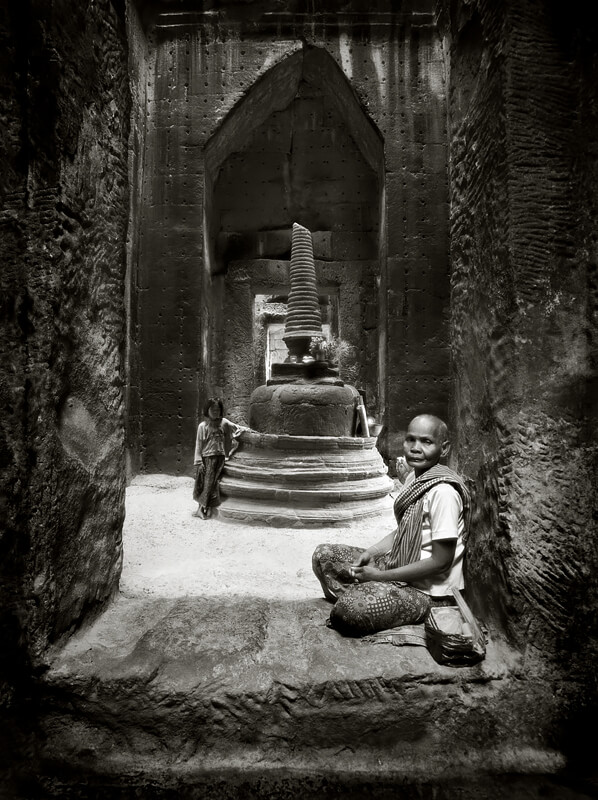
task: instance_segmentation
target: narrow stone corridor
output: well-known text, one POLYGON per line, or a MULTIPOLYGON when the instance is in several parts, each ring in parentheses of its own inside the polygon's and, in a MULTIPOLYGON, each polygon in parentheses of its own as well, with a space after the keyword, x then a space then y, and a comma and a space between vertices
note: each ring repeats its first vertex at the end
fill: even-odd
POLYGON ((10 800, 340 800, 570 800, 598 796, 596 745, 598 634, 598 391, 598 4, 531 0, 321 0, 210 0, 10 1, 1 17, 0 120, 1 403, 0 450, 0 798, 10 800), (394 524, 390 507, 365 509, 346 474, 337 495, 338 527, 293 527, 311 499, 331 503, 331 491, 308 483, 340 476, 336 461, 299 471, 285 459, 252 463, 222 476, 228 508, 207 523, 191 516, 193 444, 207 398, 222 397, 226 417, 264 436, 315 436, 307 403, 308 430, 278 432, 251 424, 252 399, 285 362, 285 318, 290 312, 294 224, 311 232, 320 319, 340 380, 355 388, 377 430, 376 447, 391 479, 410 419, 423 412, 441 416, 451 432, 450 467, 470 483, 474 510, 466 554, 467 603, 491 633, 486 659, 472 668, 439 667, 425 648, 342 638, 324 624, 330 609, 310 568, 313 546, 325 540, 369 544, 394 524), (281 498, 292 512, 282 520, 281 498))

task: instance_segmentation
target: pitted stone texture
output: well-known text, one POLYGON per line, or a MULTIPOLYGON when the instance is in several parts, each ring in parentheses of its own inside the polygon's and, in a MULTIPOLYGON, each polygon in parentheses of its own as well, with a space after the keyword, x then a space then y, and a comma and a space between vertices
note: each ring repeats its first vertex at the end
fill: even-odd
MULTIPOLYGON (((472 601, 484 616, 493 615, 522 646, 535 646, 571 674, 593 675, 598 649, 596 602, 598 595, 595 364, 589 354, 596 345, 597 281, 595 235, 598 204, 598 168, 595 156, 598 140, 595 14, 565 15, 564 8, 477 2, 442 3, 451 23, 449 99, 453 257, 452 326, 454 341, 456 432, 455 450, 461 469, 476 479, 477 495, 468 562, 472 601), (507 37, 514 46, 505 63, 503 46, 507 37)), ((596 694, 593 678, 588 682, 590 697, 570 699, 574 708, 595 708, 596 694)), ((572 750, 584 749, 584 742, 571 740, 572 750)))
POLYGON ((25 13, 1 14, 0 34, 6 59, 0 105, 3 133, 0 155, 0 242, 2 322, 0 337, 0 379, 2 402, 0 429, 2 520, 2 540, 0 617, 3 656, 0 668, 25 681, 15 664, 35 662, 49 642, 59 639, 101 608, 117 587, 121 563, 121 529, 124 512, 124 435, 125 249, 129 205, 128 164, 130 106, 124 5, 101 0, 88 8, 72 1, 53 5, 34 2, 25 13))
POLYGON ((351 436, 354 432, 356 420, 355 413, 355 404, 360 395, 355 387, 348 385, 336 385, 298 382, 289 384, 261 386, 255 389, 250 398, 249 425, 254 431, 276 434, 287 434, 299 436, 351 436))

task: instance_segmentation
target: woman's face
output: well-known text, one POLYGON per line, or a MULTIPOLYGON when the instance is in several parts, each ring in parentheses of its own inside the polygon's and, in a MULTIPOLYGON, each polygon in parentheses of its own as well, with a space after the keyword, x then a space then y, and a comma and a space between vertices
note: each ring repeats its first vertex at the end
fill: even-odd
POLYGON ((441 458, 448 453, 448 442, 442 441, 437 427, 432 420, 422 417, 418 417, 410 423, 403 445, 406 460, 409 466, 414 469, 416 477, 437 464, 441 458))

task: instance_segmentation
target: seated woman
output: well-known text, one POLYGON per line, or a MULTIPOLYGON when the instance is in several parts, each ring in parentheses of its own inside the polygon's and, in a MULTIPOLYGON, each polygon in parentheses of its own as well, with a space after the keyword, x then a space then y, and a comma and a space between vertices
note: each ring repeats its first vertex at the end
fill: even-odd
POLYGON ((468 523, 470 504, 469 493, 463 481, 455 472, 438 462, 449 453, 450 445, 446 424, 436 416, 418 415, 410 422, 404 442, 405 461, 411 470, 394 504, 394 511, 398 527, 376 544, 366 549, 346 545, 324 544, 317 547, 313 555, 313 569, 322 586, 325 596, 335 604, 330 615, 329 625, 346 636, 362 636, 397 626, 423 622, 432 605, 454 605, 453 587, 460 590, 464 589, 463 572, 464 538, 468 523))

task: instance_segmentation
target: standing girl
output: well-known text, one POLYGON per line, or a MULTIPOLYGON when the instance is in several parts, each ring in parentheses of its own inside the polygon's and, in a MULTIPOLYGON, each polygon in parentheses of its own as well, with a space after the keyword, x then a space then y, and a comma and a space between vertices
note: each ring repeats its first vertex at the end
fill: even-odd
POLYGON ((204 405, 203 412, 205 419, 199 424, 197 432, 194 462, 196 473, 193 498, 200 505, 194 515, 204 520, 211 516, 212 506, 220 504, 219 483, 225 461, 238 449, 238 438, 243 429, 223 416, 223 404, 220 398, 209 398, 204 405))

